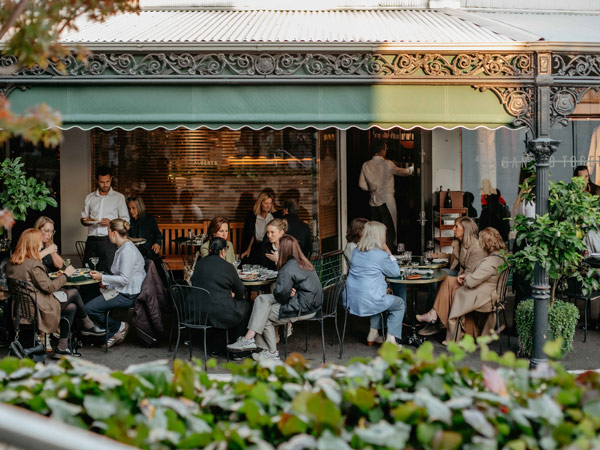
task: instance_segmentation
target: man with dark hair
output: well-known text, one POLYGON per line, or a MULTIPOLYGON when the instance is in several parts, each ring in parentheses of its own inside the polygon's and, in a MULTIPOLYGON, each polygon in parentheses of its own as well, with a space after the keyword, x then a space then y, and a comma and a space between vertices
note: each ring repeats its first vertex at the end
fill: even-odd
POLYGON ((297 239, 298 242, 302 251, 307 258, 310 258, 312 243, 312 237, 310 227, 298 217, 299 211, 299 206, 297 201, 293 199, 289 199, 284 202, 283 209, 283 218, 288 222, 288 228, 286 234, 290 235, 297 239))
POLYGON ((98 189, 86 196, 81 216, 81 223, 88 228, 88 234, 84 256, 84 263, 89 263, 90 257, 98 257, 97 270, 109 273, 112 265, 117 246, 111 243, 108 237, 108 227, 111 220, 119 218, 130 222, 125 196, 113 190, 111 186, 112 180, 112 174, 109 168, 105 166, 99 166, 94 173, 98 189))
POLYGON ((394 184, 395 184, 394 176, 408 176, 414 174, 414 166, 407 168, 400 168, 392 161, 386 159, 387 149, 387 145, 385 141, 379 141, 374 144, 373 148, 375 153, 371 160, 364 163, 362 167, 359 179, 359 185, 361 189, 370 192, 371 219, 383 223, 386 227, 386 242, 391 251, 396 241, 397 225, 397 213, 394 184))
POLYGON ((585 191, 590 193, 593 195, 600 195, 600 186, 593 183, 590 179, 590 175, 589 170, 587 166, 578 166, 574 168, 573 177, 584 177, 587 183, 586 188, 585 186, 585 191))

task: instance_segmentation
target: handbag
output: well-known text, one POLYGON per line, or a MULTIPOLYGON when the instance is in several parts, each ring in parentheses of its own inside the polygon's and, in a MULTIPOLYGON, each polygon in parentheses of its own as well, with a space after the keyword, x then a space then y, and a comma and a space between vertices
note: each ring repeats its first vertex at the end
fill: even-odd
POLYGON ((18 339, 15 339, 9 346, 9 355, 14 356, 20 359, 29 358, 39 361, 40 359, 45 360, 45 346, 39 341, 34 347, 24 348, 18 339), (43 358, 39 358, 42 356, 43 354, 43 358))

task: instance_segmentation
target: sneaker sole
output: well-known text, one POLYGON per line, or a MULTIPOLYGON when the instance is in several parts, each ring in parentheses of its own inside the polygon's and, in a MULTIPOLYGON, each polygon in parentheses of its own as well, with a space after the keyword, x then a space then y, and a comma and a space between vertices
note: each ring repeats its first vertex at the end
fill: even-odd
POLYGON ((255 345, 251 347, 247 347, 241 348, 239 347, 235 348, 227 347, 228 350, 232 352, 237 353, 255 350, 257 349, 256 345, 255 345))
POLYGON ((419 335, 424 336, 430 336, 438 334, 446 330, 444 329, 446 328, 440 328, 433 330, 427 329, 429 330, 423 329, 419 330, 418 333, 419 335))
POLYGON ((83 336, 91 336, 98 337, 105 336, 106 334, 106 332, 102 333, 89 332, 85 331, 81 331, 80 334, 83 336))

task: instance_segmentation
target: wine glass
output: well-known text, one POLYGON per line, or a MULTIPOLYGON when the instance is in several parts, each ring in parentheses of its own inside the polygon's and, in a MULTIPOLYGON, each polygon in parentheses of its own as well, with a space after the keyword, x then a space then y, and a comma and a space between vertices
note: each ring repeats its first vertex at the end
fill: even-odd
POLYGON ((237 269, 238 268, 241 262, 241 258, 239 254, 236 254, 235 256, 234 265, 237 269))
POLYGON ((99 257, 98 257, 95 256, 90 258, 90 263, 94 265, 94 271, 96 271, 96 266, 99 261, 99 257))
POLYGON ((70 258, 64 258, 64 266, 67 267, 71 265, 71 261, 70 258))
POLYGON ((397 254, 401 255, 404 254, 405 250, 405 244, 403 243, 398 243, 397 248, 397 254))

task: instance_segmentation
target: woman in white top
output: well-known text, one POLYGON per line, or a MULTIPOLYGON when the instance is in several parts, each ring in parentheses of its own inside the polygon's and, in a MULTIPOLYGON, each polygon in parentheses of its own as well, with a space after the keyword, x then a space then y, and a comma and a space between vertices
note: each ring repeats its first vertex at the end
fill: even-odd
MULTIPOLYGON (((105 324, 107 311, 117 308, 129 308, 133 306, 136 299, 141 290, 142 284, 146 275, 143 257, 137 248, 128 238, 129 223, 122 219, 115 219, 110 221, 108 236, 111 242, 118 246, 111 269, 112 275, 104 274, 97 271, 90 271, 91 278, 101 281, 100 288, 107 288, 103 293, 86 304, 86 313, 98 323, 105 324)), ((108 346, 110 347, 124 340, 128 330, 128 323, 120 322, 109 316, 108 325, 108 346)))
POLYGON ((258 263, 262 256, 261 253, 262 243, 266 233, 266 227, 273 219, 273 197, 271 193, 263 191, 259 196, 256 201, 253 208, 246 217, 242 234, 242 249, 241 258, 243 263, 248 263, 253 264, 258 263))

